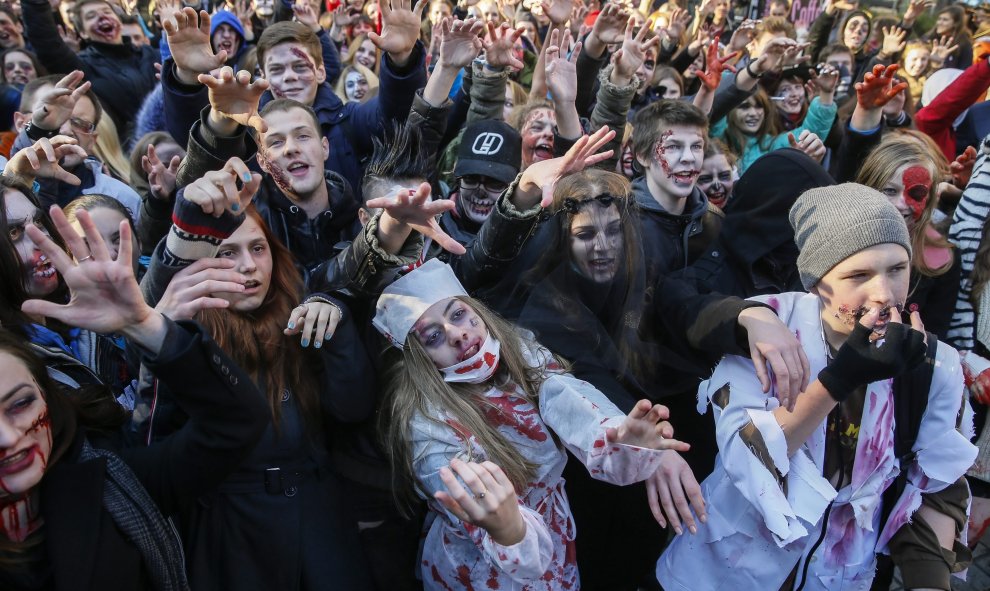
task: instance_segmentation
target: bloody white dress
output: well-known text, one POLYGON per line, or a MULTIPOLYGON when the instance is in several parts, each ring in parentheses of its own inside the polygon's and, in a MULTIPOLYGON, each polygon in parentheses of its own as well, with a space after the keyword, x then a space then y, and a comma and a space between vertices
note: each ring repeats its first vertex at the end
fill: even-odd
POLYGON ((548 359, 550 372, 539 391, 538 409, 524 399, 519 388, 490 389, 485 395, 488 405, 487 418, 536 468, 536 477, 517 495, 527 531, 523 540, 513 546, 503 546, 492 541, 485 530, 459 520, 432 497, 436 491, 445 489, 438 472, 456 458, 481 462, 488 458, 472 434, 442 409, 435 409, 430 418, 419 415, 412 422, 414 472, 430 507, 420 569, 426 589, 451 590, 473 589, 522 590, 580 589, 574 542, 576 531, 560 475, 567 460, 564 446, 583 461, 593 477, 620 485, 643 481, 657 470, 662 456, 658 451, 631 446, 605 443, 605 428, 618 427, 626 416, 595 387, 559 370, 546 348, 523 348, 528 361, 536 368, 548 359))
MULTIPOLYGON (((837 491, 823 476, 827 420, 822 422, 805 444, 789 457, 784 434, 772 413, 779 405, 772 393, 764 394, 749 359, 727 355, 699 390, 699 411, 711 402, 715 415, 719 454, 714 472, 702 484, 708 515, 707 523, 699 525, 697 535, 678 536, 663 554, 657 564, 657 577, 667 591, 699 591, 719 589, 779 589, 799 560, 807 577, 804 590, 868 591, 876 569, 875 552, 886 552, 888 540, 921 507, 921 494, 941 491, 965 474, 977 454, 969 440, 973 435, 972 412, 963 396, 963 380, 957 352, 950 345, 939 342, 928 402, 913 450, 917 454, 908 466, 901 466, 894 454, 894 403, 891 379, 868 384, 850 483, 837 491), (882 494, 901 469, 907 470, 907 485, 881 531, 880 518, 882 494), (819 545, 823 519, 829 504, 826 532, 819 545), (956 429, 962 409, 961 431, 956 429)), ((826 344, 822 333, 820 299, 812 294, 788 293, 754 298, 770 304, 798 338, 808 358, 813 377, 826 365, 826 344)))

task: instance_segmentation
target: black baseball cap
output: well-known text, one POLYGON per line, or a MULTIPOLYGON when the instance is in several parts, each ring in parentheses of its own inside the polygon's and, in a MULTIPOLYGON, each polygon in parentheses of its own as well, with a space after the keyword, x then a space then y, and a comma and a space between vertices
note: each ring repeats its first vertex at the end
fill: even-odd
POLYGON ((470 175, 479 175, 489 177, 510 184, 518 175, 521 165, 521 136, 516 130, 504 122, 496 120, 482 120, 474 123, 467 127, 462 137, 454 170, 454 176, 459 178, 470 175))

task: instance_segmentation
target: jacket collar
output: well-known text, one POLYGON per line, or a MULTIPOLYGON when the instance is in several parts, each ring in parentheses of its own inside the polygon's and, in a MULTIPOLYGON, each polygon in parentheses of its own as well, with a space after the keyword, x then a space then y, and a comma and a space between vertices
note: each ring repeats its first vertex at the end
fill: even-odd
POLYGON ((638 206, 644 210, 659 214, 664 217, 676 219, 689 219, 693 220, 701 218, 706 212, 708 208, 708 200, 702 191, 696 186, 688 197, 685 206, 684 212, 678 215, 668 212, 653 196, 649 189, 645 174, 635 179, 632 184, 633 195, 638 206))

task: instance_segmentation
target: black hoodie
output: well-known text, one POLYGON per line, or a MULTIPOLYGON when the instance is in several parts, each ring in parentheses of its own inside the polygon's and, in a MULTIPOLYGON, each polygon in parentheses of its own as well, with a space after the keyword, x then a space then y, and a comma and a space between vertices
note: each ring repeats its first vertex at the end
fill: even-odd
POLYGON ((716 292, 745 298, 763 294, 803 291, 796 266, 798 252, 787 214, 797 198, 808 189, 835 184, 834 180, 819 164, 798 150, 788 148, 771 152, 758 159, 735 184, 727 207, 719 236, 707 252, 684 272, 684 277, 693 281, 701 292, 716 292))

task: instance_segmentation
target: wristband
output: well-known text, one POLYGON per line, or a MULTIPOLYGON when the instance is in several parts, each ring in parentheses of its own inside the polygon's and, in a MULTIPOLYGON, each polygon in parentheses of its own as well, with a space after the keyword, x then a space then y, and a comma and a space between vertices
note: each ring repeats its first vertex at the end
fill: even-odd
POLYGON ((762 77, 765 73, 756 73, 751 69, 753 64, 756 60, 750 60, 745 67, 745 71, 753 78, 758 79, 762 77))
POLYGON ((51 139, 53 137, 58 134, 58 129, 54 130, 50 130, 39 127, 29 120, 24 129, 27 136, 30 140, 35 141, 45 138, 51 139))

